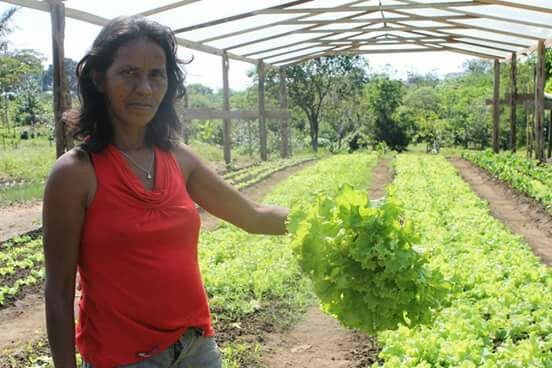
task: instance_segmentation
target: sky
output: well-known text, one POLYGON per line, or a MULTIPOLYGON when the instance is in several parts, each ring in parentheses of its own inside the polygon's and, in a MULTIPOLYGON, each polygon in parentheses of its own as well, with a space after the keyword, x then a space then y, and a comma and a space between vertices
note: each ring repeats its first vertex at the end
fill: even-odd
MULTIPOLYGON (((462 65, 468 58, 460 54, 444 52, 426 53, 391 54, 387 55, 380 54, 367 56, 371 71, 376 72, 385 71, 403 80, 410 71, 423 74, 434 73, 439 76, 462 71, 462 65)), ((51 26, 49 13, 22 7, 14 16, 12 24, 14 30, 9 36, 10 48, 22 49, 29 48, 38 50, 46 57, 45 67, 51 63, 52 55, 51 26)), ((186 68, 187 74, 187 83, 200 83, 216 90, 222 87, 222 65, 220 57, 185 48, 179 46, 179 56, 184 59, 195 58, 186 68)), ((83 10, 109 18, 130 14, 124 6, 130 4, 141 12, 173 1, 132 0, 132 2, 108 0, 68 0, 66 6, 83 10)), ((66 17, 65 40, 65 56, 77 61, 82 58, 99 32, 100 27, 66 17)), ((247 72, 255 67, 251 64, 230 59, 229 80, 230 88, 234 90, 244 90, 253 83, 247 76, 247 72)), ((236 0, 222 1, 218 0, 216 12, 223 16, 232 11, 237 12, 236 6, 238 2, 241 6, 249 0, 236 0)), ((186 14, 185 25, 200 22, 208 6, 195 6, 186 14)), ((164 24, 182 24, 180 19, 170 19, 168 13, 162 18, 164 24)), ((2 13, 12 5, 0 1, 0 9, 2 13)), ((182 17, 182 14, 175 14, 175 17, 182 17)))

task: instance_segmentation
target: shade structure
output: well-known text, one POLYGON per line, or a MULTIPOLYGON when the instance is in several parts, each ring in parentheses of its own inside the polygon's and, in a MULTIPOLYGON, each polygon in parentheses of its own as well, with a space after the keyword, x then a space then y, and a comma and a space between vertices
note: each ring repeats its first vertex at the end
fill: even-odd
MULTIPOLYGON (((187 48, 218 55, 226 54, 230 58, 256 64, 261 60, 267 65, 276 66, 290 65, 321 56, 341 54, 364 55, 374 54, 449 51, 489 59, 509 59, 514 51, 518 54, 533 52, 540 39, 549 43, 552 38, 552 0, 360 0, 354 1, 332 0, 298 0, 228 1, 222 8, 219 0, 159 0, 149 2, 150 9, 142 9, 130 2, 114 2, 114 8, 121 6, 120 14, 141 14, 171 27, 177 35, 179 44, 187 48), (186 16, 192 13, 199 16, 186 16)), ((93 2, 74 0, 64 1, 66 16, 99 25, 107 23, 114 10, 97 9, 93 2)), ((35 0, 3 0, 7 3, 48 11, 48 2, 35 0)))

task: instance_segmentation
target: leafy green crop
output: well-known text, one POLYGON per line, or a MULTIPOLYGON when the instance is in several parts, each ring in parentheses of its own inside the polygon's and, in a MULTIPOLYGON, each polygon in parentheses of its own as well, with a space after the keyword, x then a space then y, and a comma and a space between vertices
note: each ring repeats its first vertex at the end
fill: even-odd
POLYGON ((402 326, 397 330, 378 333, 378 339, 384 347, 379 357, 384 360, 383 368, 422 368, 441 367, 484 368, 552 368, 552 270, 541 263, 519 235, 512 234, 503 224, 491 215, 487 204, 479 198, 460 177, 452 165, 439 156, 405 154, 398 156, 395 162, 394 196, 421 235, 423 248, 431 250, 430 265, 439 269, 451 284, 447 306, 437 310, 431 324, 412 327, 402 326))
POLYGON ((438 306, 446 291, 446 284, 440 274, 426 267, 427 257, 415 245, 419 240, 410 223, 405 223, 400 209, 391 197, 380 208, 370 207, 366 192, 355 190, 349 186, 343 186, 337 196, 320 194, 315 204, 307 207, 295 209, 290 216, 289 229, 294 236, 291 244, 303 271, 312 279, 315 292, 320 299, 324 310, 338 318, 346 326, 360 329, 368 333, 397 328, 399 324, 412 325, 422 322, 428 322, 431 318, 431 308, 438 306))
POLYGON ((552 168, 540 165, 534 160, 529 160, 507 152, 499 154, 494 154, 491 150, 481 152, 473 151, 463 151, 462 157, 471 161, 482 168, 488 171, 499 179, 505 181, 515 189, 533 198, 543 204, 546 210, 552 214, 552 168))

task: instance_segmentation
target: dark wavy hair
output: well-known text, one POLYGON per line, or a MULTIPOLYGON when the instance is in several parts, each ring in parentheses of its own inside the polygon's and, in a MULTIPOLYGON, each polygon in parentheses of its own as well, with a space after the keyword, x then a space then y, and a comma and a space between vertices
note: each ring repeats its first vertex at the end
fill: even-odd
POLYGON ((93 80, 93 72, 103 75, 114 61, 115 54, 119 48, 134 40, 144 38, 158 44, 164 51, 166 58, 166 68, 168 84, 166 93, 155 115, 146 128, 145 139, 148 146, 155 145, 164 150, 168 150, 174 147, 181 125, 174 106, 176 99, 182 97, 185 93, 184 80, 185 76, 180 66, 187 63, 177 58, 177 44, 174 34, 169 28, 141 16, 119 17, 112 20, 103 28, 93 43, 92 48, 79 62, 77 66, 78 87, 81 106, 77 118, 78 127, 74 137, 84 141, 82 147, 89 152, 98 152, 104 149, 109 143, 113 143, 114 133, 105 96, 96 87, 93 80))

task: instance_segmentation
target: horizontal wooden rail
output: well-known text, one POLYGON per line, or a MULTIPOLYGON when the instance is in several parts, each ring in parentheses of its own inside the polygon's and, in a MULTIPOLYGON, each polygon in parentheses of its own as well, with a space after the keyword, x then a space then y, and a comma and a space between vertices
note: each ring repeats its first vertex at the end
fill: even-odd
MULTIPOLYGON (((186 109, 184 110, 180 110, 180 115, 183 120, 201 119, 199 120, 219 119, 223 120, 225 119, 240 120, 255 119, 259 119, 259 111, 233 110, 228 111, 211 109, 186 109)), ((274 110, 265 111, 266 118, 273 119, 291 119, 291 113, 287 110, 276 109, 274 110)))

